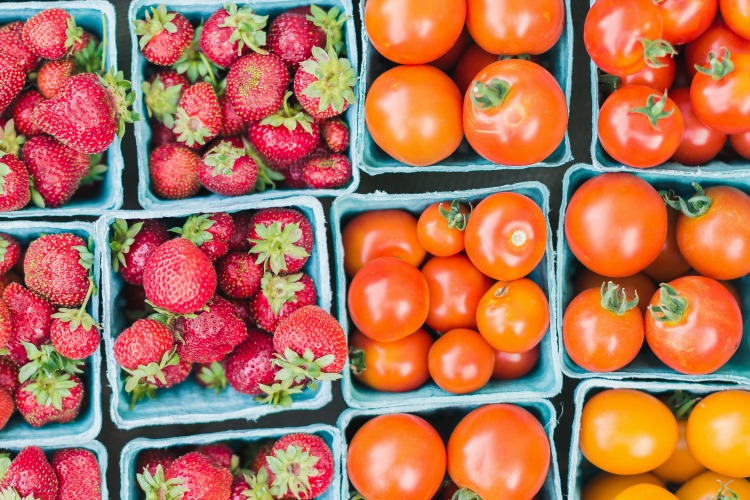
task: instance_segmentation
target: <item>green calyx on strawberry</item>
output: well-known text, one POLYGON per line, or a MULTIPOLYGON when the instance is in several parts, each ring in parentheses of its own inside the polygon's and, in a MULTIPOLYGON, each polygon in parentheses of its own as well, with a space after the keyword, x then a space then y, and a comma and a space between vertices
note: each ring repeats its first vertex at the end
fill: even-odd
POLYGON ((214 239, 214 234, 208 230, 216 224, 216 221, 211 218, 214 214, 203 214, 201 215, 193 215, 188 218, 182 227, 172 228, 170 231, 178 234, 182 237, 193 243, 196 247, 200 248, 205 243, 214 239))
POLYGON ((264 395, 256 397, 255 400, 260 403, 272 405, 275 409, 276 407, 289 408, 292 404, 294 395, 302 393, 304 386, 295 383, 291 377, 287 379, 276 383, 269 386, 264 384, 259 384, 258 387, 263 391, 264 395))
POLYGON ((146 494, 146 499, 157 499, 174 500, 182 498, 189 491, 183 484, 183 479, 175 478, 166 481, 162 465, 158 465, 153 476, 146 468, 137 476, 137 480, 140 487, 146 494))
POLYGON ((328 12, 315 5, 310 5, 310 13, 306 18, 320 28, 326 35, 326 49, 334 49, 337 54, 341 53, 344 47, 342 28, 345 22, 350 18, 337 7, 332 7, 328 12))
POLYGON ((278 489, 269 485, 269 476, 265 467, 262 467, 257 473, 253 474, 252 473, 243 475, 244 480, 248 488, 242 492, 243 496, 250 500, 272 500, 279 498, 278 489))
POLYGON ((277 353, 273 363, 282 369, 276 374, 276 379, 282 381, 291 379, 294 383, 299 384, 307 382, 307 386, 313 390, 317 390, 317 381, 332 381, 342 378, 341 373, 327 373, 322 370, 335 362, 335 357, 332 353, 315 359, 313 352, 309 349, 306 349, 301 357, 294 350, 287 348, 283 355, 277 353))
POLYGON ((228 382, 223 365, 219 362, 213 362, 208 365, 202 366, 196 375, 200 384, 205 388, 214 389, 215 393, 218 394, 226 389, 228 382))
POLYGON ((146 81, 142 84, 142 88, 144 95, 144 99, 149 117, 154 118, 169 128, 174 127, 174 116, 177 111, 179 100, 182 94, 182 84, 173 85, 166 87, 161 79, 157 77, 153 82, 146 81))
POLYGON ((287 269, 286 258, 303 259, 310 255, 303 247, 296 245, 303 239, 303 232, 297 223, 282 225, 279 221, 269 225, 257 224, 255 229, 258 239, 251 240, 252 247, 250 252, 258 255, 256 260, 257 264, 263 264, 268 269, 277 274, 287 269))
POLYGON ((139 46, 142 51, 152 38, 164 31, 170 33, 174 33, 178 31, 177 25, 173 22, 178 13, 167 11, 166 5, 162 4, 157 7, 145 12, 145 20, 135 20, 135 34, 139 36, 139 46))
MULTIPOLYGON (((348 105, 354 103, 356 99, 353 89, 357 80, 356 72, 347 58, 339 58, 336 52, 332 48, 326 51, 318 47, 312 47, 312 58, 300 63, 300 71, 309 74, 314 78, 311 83, 307 83, 301 90, 302 95, 298 92, 298 98, 305 109, 311 112, 323 113, 330 106, 336 114, 342 113, 348 105), (317 101, 317 108, 310 109, 315 101, 317 101)), ((303 73, 295 77, 295 84, 299 78, 305 79, 303 73)), ((294 85, 296 91, 298 85, 294 85)))
POLYGON ((295 130, 299 124, 306 132, 310 133, 314 132, 311 125, 314 121, 313 118, 306 114, 298 104, 290 105, 289 99, 293 94, 293 92, 287 92, 285 95, 282 108, 278 111, 264 118, 260 123, 262 125, 269 125, 273 127, 278 127, 283 126, 291 131, 295 130))
POLYGON ((117 122, 117 137, 123 137, 126 123, 133 123, 141 119, 139 114, 130 110, 135 100, 135 95, 131 90, 132 86, 130 82, 125 79, 122 71, 116 71, 113 67, 108 72, 103 75, 98 76, 101 83, 111 96, 115 113, 115 117, 117 122))
POLYGON ((235 161, 246 154, 244 149, 235 146, 231 143, 227 141, 221 141, 217 146, 210 150, 203 159, 204 163, 208 166, 213 168, 212 176, 227 175, 232 175, 235 161))
POLYGON ((220 68, 206 57, 200 47, 200 40, 203 27, 201 24, 195 31, 192 42, 179 59, 171 67, 179 74, 184 74, 192 84, 200 80, 211 83, 217 90, 220 84, 217 79, 216 76, 220 68))
POLYGON ((178 365, 179 361, 179 357, 176 353, 176 348, 164 354, 159 362, 153 362, 146 365, 141 365, 134 370, 122 369, 130 375, 126 378, 125 391, 131 393, 135 391, 137 387, 145 382, 155 385, 157 380, 166 386, 167 382, 163 370, 168 366, 178 365))
POLYGON ((100 327, 86 310, 87 305, 93 293, 95 293, 95 287, 93 281, 90 281, 90 285, 86 295, 81 306, 77 309, 65 308, 60 308, 57 313, 53 314, 52 317, 58 319, 63 323, 67 323, 71 332, 76 330, 81 327, 88 332, 93 328, 100 329, 100 327))
POLYGON ((69 359, 61 355, 51 344, 47 344, 37 347, 33 344, 28 342, 23 342, 29 361, 20 368, 18 375, 19 382, 23 383, 29 380, 37 380, 45 378, 54 377, 62 373, 70 375, 83 373, 79 366, 83 366, 83 361, 69 359))
POLYGON ((120 265, 127 266, 125 256, 129 251, 131 245, 135 242, 135 238, 143 226, 143 222, 138 222, 130 226, 127 223, 124 219, 116 219, 112 226, 112 230, 110 242, 110 246, 112 258, 112 267, 115 272, 119 271, 120 265))
POLYGON ((69 16, 66 22, 67 23, 66 34, 66 39, 64 45, 68 50, 69 54, 73 50, 73 46, 77 43, 81 43, 84 32, 82 27, 78 27, 73 16, 69 16))
POLYGON ((108 169, 106 163, 102 163, 103 153, 98 153, 89 156, 89 169, 86 175, 81 179, 80 186, 92 185, 103 180, 104 176, 108 169))
POLYGON ((77 388, 78 383, 71 379, 71 375, 66 373, 55 375, 47 375, 39 377, 22 389, 32 394, 40 406, 51 406, 58 410, 63 410, 63 399, 72 396, 71 389, 77 388))
POLYGON ((73 56, 74 67, 76 73, 104 73, 105 69, 105 56, 104 52, 105 42, 101 42, 91 39, 85 48, 79 51, 74 51, 73 56))
POLYGON ((0 127, 0 153, 13 155, 13 156, 18 157, 21 150, 21 146, 26 142, 26 137, 23 135, 17 134, 15 128, 13 119, 9 119, 6 123, 4 127, 0 127))
POLYGON ((272 189, 276 189, 276 182, 281 182, 285 180, 285 176, 281 173, 268 167, 266 163, 258 153, 247 138, 243 137, 242 139, 245 146, 245 153, 252 158, 258 168, 258 172, 253 192, 263 192, 270 187, 272 189))
POLYGON ((309 478, 320 475, 320 473, 316 467, 320 459, 301 447, 290 444, 286 449, 276 449, 273 454, 266 457, 269 469, 274 476, 272 486, 278 488, 280 495, 286 495, 289 491, 294 498, 307 497, 311 489, 309 478))
POLYGON ((296 294, 304 289, 304 284, 299 282, 304 274, 300 273, 290 275, 278 275, 266 272, 261 279, 261 286, 262 292, 266 297, 274 315, 278 316, 284 304, 288 302, 296 302, 296 294))
POLYGON ((225 5, 225 9, 228 15, 221 27, 235 28, 228 41, 238 43, 238 56, 243 55, 243 49, 247 47, 256 52, 262 54, 269 53, 261 47, 266 44, 266 34, 264 30, 269 17, 256 14, 249 6, 239 7, 235 4, 229 4, 225 5))

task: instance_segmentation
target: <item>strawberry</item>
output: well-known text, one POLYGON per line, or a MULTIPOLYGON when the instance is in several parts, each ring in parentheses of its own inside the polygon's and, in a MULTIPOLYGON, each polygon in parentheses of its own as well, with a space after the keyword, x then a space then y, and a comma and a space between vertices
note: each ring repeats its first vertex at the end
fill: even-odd
POLYGON ((23 88, 26 78, 26 76, 23 70, 16 60, 7 55, 0 53, 0 112, 3 112, 20 93, 23 88))
POLYGON ((248 331, 247 339, 242 343, 227 357, 225 369, 227 379, 230 386, 238 392, 254 396, 261 396, 264 392, 260 386, 269 386, 273 384, 278 369, 273 365, 274 355, 273 340, 271 335, 257 328, 253 328, 248 331))
POLYGON ((235 455, 233 449, 225 443, 213 443, 199 446, 195 451, 204 455, 212 461, 216 465, 231 470, 238 467, 239 463, 239 457, 235 455))
POLYGON ((120 367, 131 372, 153 363, 158 363, 162 360, 163 356, 171 351, 174 345, 174 336, 171 330, 161 322, 151 319, 142 319, 137 321, 130 327, 123 331, 115 340, 113 349, 116 362, 120 367))
POLYGON ((346 156, 339 154, 333 154, 324 158, 313 158, 308 161, 305 166, 303 172, 304 179, 308 185, 316 189, 339 188, 347 185, 351 179, 352 175, 352 165, 350 160, 346 156))
POLYGON ((215 269, 206 255, 193 244, 185 238, 176 238, 161 245, 149 258, 144 269, 144 287, 147 299, 156 306, 176 314, 192 313, 202 308, 213 296, 216 290, 217 280, 215 269))
POLYGON ((157 147, 149 156, 149 167, 151 188, 157 196, 168 199, 183 199, 193 196, 200 190, 199 169, 201 158, 198 154, 188 148, 175 143, 168 143, 157 147))
POLYGON ((218 90, 220 87, 216 81, 216 75, 222 70, 208 59, 203 53, 200 47, 200 43, 203 27, 202 25, 195 28, 194 35, 192 41, 179 59, 171 67, 180 74, 186 76, 190 83, 195 83, 200 81, 209 82, 218 90))
POLYGON ((353 89, 357 81, 357 75, 348 58, 339 58, 333 49, 326 51, 316 46, 312 50, 313 57, 302 62, 294 77, 294 92, 299 102, 306 112, 316 119, 324 119, 339 115, 345 111, 356 99, 353 89))
POLYGON ((66 358, 77 360, 84 359, 93 354, 98 347, 101 339, 98 326, 93 319, 86 311, 86 306, 94 289, 94 285, 90 282, 88 292, 80 308, 76 309, 60 308, 58 312, 52 315, 53 319, 50 326, 50 337, 56 351, 66 358))
POLYGON ((302 159, 289 163, 283 173, 285 186, 291 189, 306 189, 310 187, 306 182, 304 178, 304 166, 312 157, 317 156, 315 151, 312 154, 302 159))
POLYGON ((301 307, 316 304, 317 295, 313 281, 308 275, 303 273, 282 275, 276 275, 266 271, 261 281, 261 291, 255 295, 251 301, 253 316, 258 326, 270 332, 274 332, 279 322, 301 307))
POLYGON ((1 299, 0 302, 0 352, 3 352, 10 339, 12 332, 12 322, 10 309, 8 307, 1 299))
POLYGON ((256 263, 254 257, 245 252, 233 252, 226 255, 219 263, 217 272, 218 276, 218 285, 222 292, 229 297, 234 298, 249 298, 256 294, 260 289, 263 272, 262 266, 256 263))
POLYGON ((99 43, 96 37, 84 31, 82 38, 82 42, 74 44, 74 48, 72 56, 74 63, 75 73, 102 73, 104 70, 104 53, 105 43, 99 43))
POLYGON ((188 88, 190 83, 186 77, 173 70, 164 70, 155 74, 142 84, 144 102, 147 109, 148 116, 155 119, 171 129, 174 125, 174 116, 177 111, 177 107, 184 90, 188 88))
POLYGON ((22 144, 26 142, 26 137, 16 133, 14 119, 7 120, 9 121, 0 120, 0 153, 9 154, 18 157, 20 154, 22 144))
POLYGON ((227 379, 225 373, 224 365, 225 359, 220 362, 204 363, 197 364, 197 368, 195 374, 197 383, 205 388, 210 388, 214 389, 217 395, 227 387, 227 379))
POLYGON ((198 145, 202 146, 218 135, 222 125, 222 114, 220 104, 212 86, 206 82, 199 82, 187 88, 180 99, 174 120, 173 130, 177 137, 177 141, 191 147, 198 145))
POLYGON ((0 274, 4 274, 10 270, 19 262, 19 258, 21 251, 18 241, 10 235, 5 233, 0 233, 0 274))
POLYGON ((282 272, 293 273, 300 271, 308 259, 314 243, 314 237, 312 227, 306 217, 296 209, 290 208, 270 208, 258 211, 253 215, 248 236, 251 246, 250 253, 257 254, 257 262, 262 263, 275 274, 282 272))
POLYGON ((29 360, 23 343, 28 342, 38 347, 48 342, 50 338, 50 327, 52 320, 52 315, 55 311, 53 305, 44 298, 28 290, 18 283, 10 283, 3 291, 2 299, 11 311, 12 332, 8 345, 10 357, 17 365, 25 365, 29 360))
POLYGON ((61 60, 47 61, 40 68, 37 77, 37 86, 45 98, 50 99, 57 95, 65 82, 74 72, 74 64, 72 60, 68 59, 59 59, 61 60))
POLYGON ((228 68, 241 56, 252 50, 261 53, 267 53, 261 47, 265 44, 266 36, 264 30, 268 17, 255 14, 249 6, 238 7, 237 5, 229 3, 212 14, 208 19, 203 27, 200 39, 200 47, 207 58, 220 67, 228 68))
POLYGON ((20 498, 25 500, 29 497, 38 500, 56 500, 58 496, 58 479, 53 468, 49 463, 41 448, 34 446, 28 446, 19 452, 13 460, 0 481, 0 490, 3 498, 20 498))
POLYGON ((334 117, 323 121, 321 125, 321 135, 330 151, 336 153, 343 153, 348 149, 350 142, 350 130, 348 124, 339 118, 334 117))
POLYGON ((242 250, 247 251, 250 247, 250 243, 247 237, 252 217, 252 213, 245 211, 231 214, 235 230, 233 235, 229 242, 229 247, 230 251, 237 251, 242 250))
POLYGON ((21 93, 13 109, 13 121, 17 132, 29 138, 33 136, 43 134, 42 130, 36 124, 32 119, 33 112, 36 106, 45 100, 44 96, 37 90, 31 89, 21 93))
POLYGON ((236 299, 230 297, 226 299, 234 306, 235 310, 238 315, 243 321, 248 328, 252 328, 256 326, 255 323, 250 306, 250 302, 246 300, 236 299))
POLYGON ((223 137, 227 137, 239 135, 245 133, 247 128, 246 123, 235 111, 225 93, 219 99, 222 112, 222 126, 218 136, 223 137))
POLYGON ((152 137, 151 137, 150 148, 153 150, 163 145, 176 142, 176 136, 172 130, 156 120, 152 120, 150 123, 152 137))
POLYGON ((24 258, 25 283, 30 290, 37 293, 46 298, 55 305, 67 307, 80 307, 88 296, 92 285, 91 273, 93 268, 94 257, 89 247, 84 239, 71 233, 46 234, 35 240, 29 245, 24 258))
MULTIPOLYGON (((79 41, 74 42, 72 49, 72 55, 74 56, 86 50, 91 44, 98 45, 98 42, 95 36, 88 32, 84 30, 81 33, 79 41)), ((90 70, 89 72, 94 72, 94 70, 90 70)), ((101 57, 99 57, 99 61, 101 61, 101 57)))
POLYGON ((155 250, 169 239, 169 235, 166 226, 161 222, 155 219, 149 219, 137 222, 130 225, 123 219, 116 219, 111 227, 110 242, 113 270, 120 273, 125 281, 134 285, 143 285, 143 273, 146 261, 155 250))
POLYGON ((248 468, 253 472, 257 472, 266 467, 267 463, 266 457, 272 455, 274 446, 277 441, 270 440, 257 447, 257 448, 252 456, 252 460, 248 468))
POLYGON ((240 58, 232 65, 226 79, 226 94, 234 111, 246 122, 256 121, 262 119, 278 110, 283 104, 286 88, 290 80, 289 72, 281 59, 271 53, 266 55, 255 53, 251 53, 240 58))
POLYGON ((148 498, 179 498, 183 500, 227 500, 231 493, 232 475, 228 469, 215 464, 207 457, 201 453, 191 452, 176 459, 165 472, 162 467, 157 467, 156 473, 152 475, 148 471, 138 475, 137 479, 140 486, 148 498))
POLYGON ((57 450, 52 457, 51 464, 57 476, 59 484, 59 490, 57 500, 72 500, 95 499, 101 497, 101 477, 99 471, 99 465, 96 455, 89 450, 77 448, 57 450))
POLYGON ((206 310, 202 310, 193 317, 178 317, 175 323, 175 332, 182 338, 182 343, 178 345, 177 351, 181 359, 199 363, 208 363, 221 360, 247 337, 247 330, 244 323, 237 314, 232 304, 220 297, 216 297, 207 306, 206 310))
POLYGON ((19 65, 25 73, 29 73, 34 70, 40 61, 40 57, 33 53, 29 49, 23 41, 22 36, 24 22, 20 21, 16 21, 0 27, 0 53, 4 54, 14 60, 19 65))
POLYGON ((20 383, 18 382, 19 369, 18 365, 11 360, 10 357, 4 356, 0 356, 0 388, 4 389, 13 395, 20 383))
POLYGON ((273 488, 277 488, 276 495, 282 497, 289 494, 298 499, 311 499, 322 495, 328 488, 333 480, 334 464, 332 451, 325 441, 320 437, 312 434, 302 433, 293 433, 283 437, 274 444, 272 454, 266 458, 270 484, 273 488))
POLYGON ((0 430, 2 430, 10 419, 13 414, 15 410, 15 405, 13 397, 6 389, 0 387, 0 430))
POLYGON ((179 60, 190 45, 193 39, 194 30, 187 18, 176 12, 167 10, 166 6, 162 4, 157 7, 152 7, 151 12, 146 11, 144 20, 136 20, 134 32, 139 38, 139 47, 144 57, 151 63, 162 66, 171 66, 179 60))
POLYGON ((224 212, 219 212, 211 214, 195 215, 188 218, 182 227, 171 230, 194 244, 212 261, 214 261, 227 253, 229 248, 228 244, 234 232, 234 228, 233 221, 230 215, 224 212))
POLYGON ((37 135, 29 139, 24 145, 22 151, 22 160, 26 165, 33 183, 31 195, 32 202, 39 207, 59 207, 67 203, 77 191, 83 179, 89 171, 90 164, 88 155, 79 152, 67 146, 50 136, 44 135, 37 135))
POLYGON ((153 385, 157 388, 169 388, 184 382, 188 377, 192 371, 193 363, 185 360, 180 359, 177 364, 167 366, 162 370, 165 378, 165 382, 161 382, 157 377, 153 385))
POLYGON ((83 397, 83 385, 80 379, 73 375, 67 373, 63 374, 45 375, 35 380, 29 380, 21 384, 15 394, 17 408, 27 423, 33 427, 40 427, 49 423, 67 423, 73 421, 78 415, 83 397))
POLYGON ((204 155, 200 165, 199 176, 201 183, 210 191, 225 196, 238 196, 250 193, 253 189, 257 180, 258 168, 254 159, 247 155, 244 149, 236 147, 227 141, 220 141, 217 145, 210 148, 204 155))
POLYGON ((283 13, 271 21, 268 29, 266 49, 280 57, 286 65, 293 69, 301 62, 311 57, 313 47, 325 48, 326 44, 326 33, 307 18, 308 13, 304 9, 294 9, 283 13))
POLYGON ((12 155, 8 154, 0 154, 0 210, 5 212, 19 210, 29 203, 31 196, 29 185, 29 175, 26 167, 19 159, 12 155))
POLYGON ((299 105, 290 105, 288 101, 292 93, 288 92, 284 99, 283 108, 277 112, 265 118, 258 124, 249 129, 249 137, 255 149, 265 158, 274 162, 288 163, 302 158, 313 152, 318 144, 319 136, 319 128, 313 121, 311 117, 302 112, 299 105))
POLYGON ((142 472, 145 470, 154 475, 158 466, 162 466, 164 470, 168 469, 171 464, 177 459, 177 455, 169 449, 148 449, 141 452, 137 457, 136 466, 136 470, 142 472))
POLYGON ((47 9, 34 15, 25 22, 22 29, 22 37, 23 41, 30 51, 43 58, 53 60, 62 58, 72 52, 74 44, 82 42, 83 29, 77 26, 72 16, 67 12, 61 9, 47 9))

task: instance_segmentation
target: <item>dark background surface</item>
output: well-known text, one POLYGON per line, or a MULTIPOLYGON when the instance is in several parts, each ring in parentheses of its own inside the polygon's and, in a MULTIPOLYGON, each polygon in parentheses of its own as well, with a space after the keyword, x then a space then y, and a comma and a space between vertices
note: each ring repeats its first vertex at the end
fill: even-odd
MULTIPOLYGON (((487 172, 390 174, 371 177, 363 173, 358 193, 366 193, 378 190, 394 193, 404 193, 466 189, 500 185, 522 181, 535 180, 545 183, 551 191, 551 227, 556 231, 561 195, 562 177, 567 167, 575 163, 590 163, 591 126, 589 60, 582 43, 582 29, 589 2, 573 0, 572 15, 575 33, 573 78, 569 130, 574 160, 560 168, 536 168, 487 172)), ((102 431, 98 439, 105 445, 109 452, 108 483, 111 498, 120 498, 119 458, 123 445, 137 437, 161 438, 230 430, 307 425, 314 423, 335 424, 339 415, 346 407, 338 383, 333 386, 333 401, 327 406, 317 411, 289 411, 263 417, 253 422, 238 420, 196 425, 146 427, 127 431, 117 429, 109 419, 109 404, 110 392, 103 370, 102 377, 104 389, 102 407, 104 419, 102 431)), ((566 487, 567 466, 573 411, 573 391, 577 381, 565 379, 563 394, 551 400, 557 409, 559 423, 555 436, 555 441, 564 491, 566 487)), ((139 209, 136 190, 138 179, 134 137, 129 126, 122 143, 125 168, 123 179, 125 190, 125 209, 139 209)), ((130 35, 127 23, 128 0, 111 0, 117 10, 117 33, 118 65, 128 78, 130 73, 130 35)), ((331 203, 331 199, 322 199, 327 214, 331 203)), ((357 27, 362 26, 357 18, 357 27)))

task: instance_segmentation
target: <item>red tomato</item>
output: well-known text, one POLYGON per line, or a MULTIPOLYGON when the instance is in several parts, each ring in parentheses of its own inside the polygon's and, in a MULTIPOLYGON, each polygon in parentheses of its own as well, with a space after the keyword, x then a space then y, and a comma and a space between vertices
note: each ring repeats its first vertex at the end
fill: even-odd
POLYGON ((672 160, 686 165, 695 166, 703 164, 713 159, 721 150, 726 142, 727 135, 708 127, 695 115, 690 98, 690 90, 686 88, 678 88, 670 91, 670 97, 676 104, 682 115, 684 123, 684 132, 681 143, 672 157, 672 160))
POLYGON ((429 302, 429 289, 426 281, 419 269, 399 259, 391 257, 382 257, 367 263, 354 277, 349 287, 347 305, 352 321, 361 333, 376 341, 389 342, 401 339, 414 332, 423 325, 428 314, 429 302))
POLYGON ((733 148, 737 154, 746 159, 750 159, 750 132, 742 134, 738 134, 730 136, 730 142, 733 148))
POLYGON ((631 173, 603 173, 586 181, 578 188, 569 201, 564 222, 566 240, 572 252, 581 263, 593 271, 606 276, 619 277, 632 275, 645 269, 659 254, 665 242, 667 231, 667 210, 658 192, 644 180, 631 173))
POLYGON ((473 211, 466 228, 465 235, 466 253, 476 267, 486 275, 499 280, 511 280, 523 277, 532 272, 542 259, 546 250, 547 230, 546 218, 539 206, 526 196, 510 192, 501 192, 489 196, 480 202, 473 211))
POLYGON ((364 384, 378 391, 395 392, 405 392, 414 390, 425 384, 430 378, 428 366, 428 354, 433 342, 432 336, 423 329, 419 330, 399 340, 392 342, 377 342, 356 331, 350 336, 351 356, 351 364, 355 377, 364 384))
POLYGON ((464 250, 464 231, 471 211, 456 200, 452 202, 442 202, 431 205, 423 211, 419 218, 417 226, 417 236, 421 246, 431 254, 437 256, 449 256, 454 255, 464 250))
POLYGON ((465 328, 476 329, 476 313, 478 305, 484 294, 495 282, 480 272, 464 254, 445 257, 436 257, 428 261, 423 268, 422 272, 428 285, 430 298, 429 312, 426 321, 427 325, 438 332, 445 332, 458 328, 465 328))
MULTIPOLYGON (((682 276, 690 270, 690 266, 680 252, 676 236, 676 226, 679 213, 675 210, 668 210, 668 228, 667 237, 659 255, 644 271, 645 274, 658 283, 670 281, 682 276)), ((645 305, 656 290, 655 286, 651 293, 642 295, 641 298, 645 305)))
MULTIPOLYGON (((723 280, 717 280, 734 298, 737 303, 742 310, 742 299, 737 288, 731 281, 723 280)), ((701 276, 700 274, 693 270, 691 270, 684 276, 701 276)))
POLYGON ((525 409, 509 404, 494 404, 478 407, 461 420, 452 433, 448 442, 448 472, 452 480, 461 488, 468 488, 484 500, 530 499, 540 490, 548 474, 551 458, 549 442, 543 427, 535 417, 525 409))
POLYGON ((516 59, 506 59, 487 66, 476 75, 464 99, 463 124, 467 140, 475 151, 485 158, 495 163, 507 165, 529 165, 542 161, 553 153, 564 139, 567 128, 568 114, 566 98, 557 81, 546 69, 533 62, 516 59))
POLYGON ((658 59, 660 64, 657 68, 647 65, 639 71, 633 74, 620 77, 617 88, 639 85, 649 87, 662 93, 668 90, 672 85, 675 79, 676 69, 676 64, 672 56, 666 56, 658 59))
POLYGON ((535 347, 523 353, 508 353, 495 350, 495 363, 492 378, 496 380, 513 380, 521 378, 528 374, 536 365, 540 356, 541 344, 537 344, 535 347))
POLYGON ((472 44, 461 57, 454 70, 453 77, 462 96, 465 95, 476 75, 483 69, 491 64, 500 60, 496 54, 492 54, 486 51, 476 44, 472 44))
POLYGON ((663 22, 663 38, 673 45, 681 45, 691 42, 696 39, 708 29, 716 16, 719 0, 662 0, 656 3, 660 11, 663 22))
POLYGON ((720 55, 716 53, 712 70, 705 69, 706 73, 701 70, 693 79, 690 90, 690 98, 696 116, 706 125, 718 131, 728 134, 737 134, 750 132, 750 55, 736 54, 730 55, 726 50, 720 55))
POLYGON ((625 290, 628 302, 634 300, 637 294, 639 300, 638 307, 642 314, 647 313, 648 301, 653 295, 656 292, 657 288, 653 281, 644 273, 637 273, 630 276, 614 278, 600 275, 586 268, 582 268, 576 277, 574 289, 576 294, 580 294, 585 290, 591 288, 599 290, 603 284, 611 281, 618 285, 625 290))
POLYGON ((447 332, 434 342, 429 352, 429 371, 434 382, 445 391, 456 394, 466 394, 480 389, 485 386, 492 376, 495 361, 494 350, 478 332, 468 329, 455 329, 447 332))
POLYGON ((649 168, 665 162, 675 153, 681 142, 684 130, 682 114, 673 101, 651 88, 643 86, 631 86, 619 89, 607 98, 600 109, 598 121, 598 133, 600 142, 604 150, 617 161, 629 166, 639 168, 649 168))
POLYGON ((721 0, 720 5, 722 17, 730 28, 737 34, 745 39, 750 40, 750 0, 721 0))
POLYGON ((347 470, 349 478, 355 488, 361 495, 369 500, 388 500, 392 499, 417 500, 429 500, 439 490, 446 471, 446 451, 440 436, 430 424, 420 417, 406 414, 385 414, 373 418, 362 426, 356 433, 349 444, 347 458, 347 470))
POLYGON ((681 373, 694 375, 713 373, 724 365, 732 357, 739 347, 742 337, 742 319, 740 309, 733 297, 721 284, 710 278, 695 276, 687 276, 662 285, 659 293, 655 294, 650 303, 650 310, 646 317, 646 341, 656 356, 669 367, 681 373))
POLYGON ((431 62, 448 52, 458 39, 463 28, 466 15, 466 0, 434 0, 425 3, 419 0, 367 0, 365 4, 364 21, 368 36, 376 50, 390 60, 400 64, 416 65, 431 62))
POLYGON ((447 72, 456 66, 457 63, 472 42, 472 40, 465 26, 459 37, 450 50, 430 64, 443 71, 447 72))
POLYGON ((717 17, 707 31, 696 40, 685 47, 685 63, 691 78, 697 73, 695 66, 706 66, 709 62, 709 53, 713 53, 719 56, 722 52, 722 48, 727 48, 733 56, 736 54, 750 54, 750 41, 739 36, 726 26, 721 17, 717 17))

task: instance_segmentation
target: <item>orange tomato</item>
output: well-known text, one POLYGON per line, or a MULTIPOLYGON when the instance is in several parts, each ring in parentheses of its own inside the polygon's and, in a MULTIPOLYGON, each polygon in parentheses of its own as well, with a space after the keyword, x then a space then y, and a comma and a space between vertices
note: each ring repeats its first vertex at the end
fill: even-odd
POLYGON ((430 64, 443 71, 447 72, 456 66, 457 63, 472 42, 471 38, 465 26, 458 39, 448 51, 440 57, 430 63, 430 64))
POLYGON ((713 500, 726 498, 727 499, 741 499, 750 498, 750 481, 739 478, 734 478, 716 473, 711 471, 707 471, 688 481, 681 487, 675 493, 679 500, 713 500))
POLYGON ((466 206, 455 200, 451 202, 440 202, 431 205, 423 211, 418 220, 417 229, 417 234, 419 242, 426 251, 435 256, 449 256, 454 255, 464 250, 464 233, 470 212, 466 206))
POLYGON ((496 380, 513 380, 523 377, 531 371, 536 365, 540 356, 541 344, 537 344, 535 347, 523 353, 508 353, 495 350, 495 365, 492 378, 496 380))
MULTIPOLYGON (((679 214, 676 210, 667 210, 668 217, 667 236, 663 246, 659 255, 643 272, 653 280, 660 283, 663 282, 671 281, 685 274, 690 270, 690 266, 682 255, 679 248, 676 236, 676 226, 679 214)), ((649 295, 642 295, 642 302, 645 304, 653 292, 649 295)))
POLYGON ((646 473, 631 475, 617 475, 604 472, 599 474, 589 481, 585 486, 582 493, 582 500, 611 500, 628 487, 640 484, 652 484, 658 486, 664 486, 663 482, 657 477, 650 473, 646 473))
POLYGON ((680 484, 689 480, 707 469, 699 462, 698 462, 689 449, 686 436, 687 421, 683 420, 678 420, 678 441, 675 450, 666 462, 653 470, 654 474, 667 482, 680 484))
POLYGON ((433 380, 441 389, 454 394, 464 394, 476 391, 485 386, 492 376, 495 360, 494 351, 491 347, 478 332, 467 329, 455 329, 449 331, 436 340, 430 349, 428 361, 430 374, 433 380))
POLYGON ((476 44, 471 44, 462 55, 455 68, 453 74, 453 78, 457 85, 462 96, 465 95, 476 75, 487 66, 499 60, 498 55, 489 53, 476 44))
POLYGON ((630 486, 617 495, 614 500, 642 500, 646 499, 651 500, 677 500, 677 497, 664 488, 662 487, 650 484, 640 484, 638 485, 630 486))

